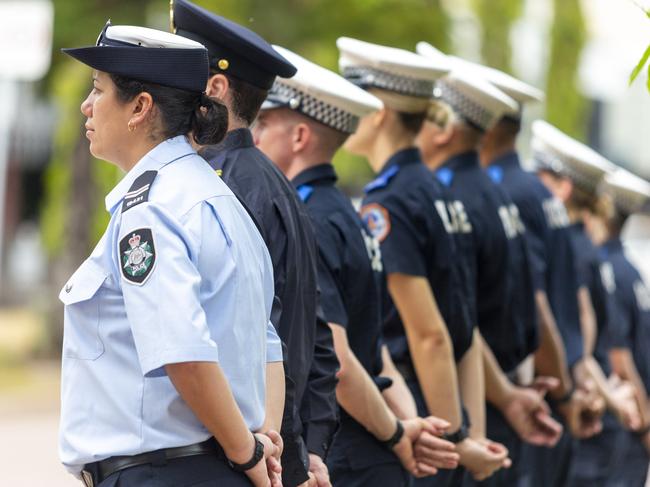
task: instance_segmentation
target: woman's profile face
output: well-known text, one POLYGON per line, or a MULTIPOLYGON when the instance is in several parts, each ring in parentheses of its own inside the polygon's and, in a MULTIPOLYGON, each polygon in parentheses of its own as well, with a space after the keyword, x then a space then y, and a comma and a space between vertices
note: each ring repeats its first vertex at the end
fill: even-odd
POLYGON ((93 156, 111 162, 118 163, 121 159, 120 154, 124 152, 124 141, 128 139, 128 124, 131 116, 130 103, 122 103, 117 99, 116 87, 108 74, 100 71, 93 71, 93 88, 81 105, 81 112, 88 118, 85 125, 86 135, 90 142, 90 151, 93 156))
POLYGON ((357 129, 346 141, 343 146, 344 149, 352 154, 356 155, 365 156, 371 148, 376 135, 376 129, 373 125, 372 117, 376 114, 372 113, 361 118, 357 129))

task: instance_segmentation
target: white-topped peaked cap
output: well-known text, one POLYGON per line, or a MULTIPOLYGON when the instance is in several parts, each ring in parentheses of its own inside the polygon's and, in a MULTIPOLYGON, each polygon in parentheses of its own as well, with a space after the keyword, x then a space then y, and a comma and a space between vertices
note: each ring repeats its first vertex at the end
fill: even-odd
POLYGON ((170 33, 137 26, 113 26, 109 20, 102 29, 94 46, 62 49, 64 53, 97 70, 137 80, 198 93, 204 92, 209 73, 208 52, 204 46, 197 42, 170 33))
POLYGON ((337 46, 340 52, 339 66, 343 76, 353 83, 365 89, 370 88, 377 88, 408 96, 429 99, 432 94, 435 82, 449 71, 449 62, 443 57, 434 61, 402 49, 374 44, 346 37, 340 37, 337 41, 337 46))
POLYGON ((100 35, 97 41, 97 46, 113 46, 128 45, 152 48, 206 49, 200 43, 178 35, 145 27, 135 26, 109 25, 100 35))
POLYGON ((532 125, 532 140, 533 158, 536 169, 551 171, 569 178, 577 185, 588 192, 596 192, 598 187, 605 175, 614 171, 616 166, 588 146, 574 139, 547 122, 542 120, 535 120, 532 125))
POLYGON ((346 133, 352 133, 356 130, 360 118, 383 107, 381 100, 343 78, 339 75, 312 62, 280 46, 273 46, 275 50, 297 68, 297 73, 291 78, 276 78, 261 109, 264 110, 282 107, 287 107, 339 131, 346 133))
POLYGON ((602 184, 604 191, 612 197, 617 208, 625 214, 631 214, 639 211, 650 202, 650 183, 644 179, 622 168, 618 167, 615 171, 606 175, 602 184))
MULTIPOLYGON (((500 70, 450 55, 448 58, 453 70, 455 68, 461 68, 469 72, 473 72, 479 75, 516 101, 520 105, 530 102, 539 102, 544 100, 544 92, 500 70)), ((434 58, 442 54, 442 53, 430 44, 426 42, 419 42, 416 47, 416 51, 423 56, 434 58)))
POLYGON ((456 61, 428 43, 420 42, 416 48, 419 54, 433 61, 445 56, 450 66, 450 72, 437 81, 434 93, 434 98, 441 100, 451 107, 455 113, 472 126, 484 132, 506 114, 518 113, 519 107, 517 102, 492 84, 480 73, 475 69, 470 68, 470 65, 456 61))

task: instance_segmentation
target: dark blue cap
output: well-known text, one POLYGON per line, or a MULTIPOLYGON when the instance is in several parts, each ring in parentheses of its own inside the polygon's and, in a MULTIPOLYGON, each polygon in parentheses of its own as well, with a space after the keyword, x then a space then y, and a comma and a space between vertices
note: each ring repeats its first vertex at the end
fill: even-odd
POLYGON ((274 50, 270 44, 254 32, 238 24, 198 6, 186 0, 174 0, 170 11, 172 27, 177 34, 201 43, 208 49, 210 65, 212 69, 235 77, 265 90, 271 87, 276 77, 289 78, 295 75, 296 69, 292 64, 274 50))
POLYGON ((64 53, 97 70, 137 80, 199 93, 204 93, 209 74, 208 54, 206 49, 201 45, 188 39, 165 32, 142 27, 130 26, 112 26, 109 21, 99 35, 96 46, 61 49, 64 53))

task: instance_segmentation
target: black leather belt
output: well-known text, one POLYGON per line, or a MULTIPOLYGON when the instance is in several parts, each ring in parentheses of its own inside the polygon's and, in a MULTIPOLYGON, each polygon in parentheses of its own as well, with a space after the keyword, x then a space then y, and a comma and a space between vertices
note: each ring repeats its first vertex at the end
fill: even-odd
POLYGON ((83 481, 86 487, 95 487, 112 474, 125 469, 137 466, 149 464, 158 466, 166 464, 170 460, 185 457, 200 455, 213 455, 220 459, 226 460, 225 452, 213 437, 203 442, 185 446, 157 450, 136 455, 130 456, 118 456, 110 457, 104 460, 85 465, 81 473, 83 481))

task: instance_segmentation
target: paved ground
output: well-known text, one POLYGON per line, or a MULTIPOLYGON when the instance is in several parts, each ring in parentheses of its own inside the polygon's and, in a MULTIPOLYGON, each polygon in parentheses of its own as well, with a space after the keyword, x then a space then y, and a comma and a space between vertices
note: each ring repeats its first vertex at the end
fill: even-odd
POLYGON ((3 368, 0 374, 0 382, 6 386, 0 389, 0 455, 2 468, 0 468, 0 487, 29 487, 36 486, 61 487, 77 487, 81 485, 63 469, 58 459, 57 446, 58 419, 59 415, 58 398, 59 381, 57 364, 47 364, 30 366, 19 370, 3 368))

